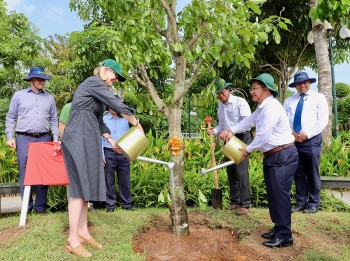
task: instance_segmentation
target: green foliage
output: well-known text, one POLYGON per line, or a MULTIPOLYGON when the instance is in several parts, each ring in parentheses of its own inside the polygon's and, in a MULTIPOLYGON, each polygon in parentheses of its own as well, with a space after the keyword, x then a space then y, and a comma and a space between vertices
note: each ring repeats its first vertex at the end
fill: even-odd
POLYGON ((344 83, 337 82, 335 88, 336 86, 336 94, 337 98, 343 98, 349 95, 350 95, 350 86, 348 84, 344 83))
MULTIPOLYGON (((186 204, 191 207, 198 206, 203 208, 211 203, 211 189, 215 187, 213 172, 208 173, 203 176, 199 173, 201 168, 212 168, 209 141, 209 137, 202 131, 202 139, 185 139, 183 148, 184 152, 185 162, 184 190, 186 195, 186 204)), ((150 207, 162 207, 172 205, 169 194, 169 186, 170 172, 166 166, 142 161, 134 161, 131 165, 131 188, 134 206, 139 208, 150 207)), ((322 176, 350 176, 350 150, 343 145, 339 137, 336 139, 332 139, 332 145, 327 147, 322 151, 320 168, 322 176)), ((267 199, 262 165, 263 157, 260 152, 255 152, 250 156, 249 163, 249 172, 251 196, 251 205, 255 207, 267 207, 267 199)), ((13 182, 18 182, 18 176, 16 152, 8 148, 5 144, 5 137, 2 135, 0 149, 0 183, 13 182)), ((152 142, 142 156, 164 161, 170 161, 170 150, 167 139, 163 136, 150 132, 146 135, 152 142)), ((51 211, 66 210, 67 204, 67 196, 66 187, 62 186, 55 186, 49 188, 48 199, 48 204, 51 211)), ((321 201, 321 209, 344 211, 348 210, 340 201, 323 193, 321 201)), ((219 185, 223 192, 223 202, 224 206, 229 205, 229 187, 225 168, 218 170, 219 185)), ((217 147, 215 153, 217 161, 217 165, 223 163, 223 157, 220 151, 221 147, 217 147)), ((295 194, 294 186, 291 194, 295 194)))
POLYGON ((18 170, 17 165, 17 159, 16 152, 14 149, 10 149, 6 144, 6 139, 5 135, 1 135, 0 138, 0 183, 12 183, 19 182, 18 170))
POLYGON ((350 25, 350 19, 349 15, 350 3, 348 0, 344 0, 340 1, 336 0, 319 0, 316 7, 311 10, 310 14, 314 21, 315 20, 319 19, 322 21, 326 20, 332 24, 339 24, 347 26, 349 29, 350 25))
POLYGON ((349 148, 350 146, 350 131, 343 131, 341 132, 340 133, 340 138, 343 144, 349 148))
POLYGON ((350 149, 345 146, 342 142, 340 136, 335 139, 331 137, 331 145, 325 145, 324 149, 321 154, 320 168, 320 172, 321 176, 327 176, 350 177, 350 149))
POLYGON ((34 27, 34 25, 28 21, 28 18, 21 14, 14 11, 8 12, 7 11, 4 1, 0 1, 0 35, 1 39, 0 44, 0 64, 5 67, 9 67, 13 68, 17 64, 25 63, 26 65, 30 65, 32 63, 32 59, 38 54, 41 49, 40 42, 41 44, 41 38, 37 35, 38 29, 34 27))
POLYGON ((5 99, 0 99, 0 135, 4 134, 5 128, 5 121, 6 117, 9 107, 9 99, 5 99))
POLYGON ((338 119, 340 124, 349 124, 350 122, 349 118, 350 112, 350 95, 347 96, 338 100, 337 103, 338 115, 338 119))

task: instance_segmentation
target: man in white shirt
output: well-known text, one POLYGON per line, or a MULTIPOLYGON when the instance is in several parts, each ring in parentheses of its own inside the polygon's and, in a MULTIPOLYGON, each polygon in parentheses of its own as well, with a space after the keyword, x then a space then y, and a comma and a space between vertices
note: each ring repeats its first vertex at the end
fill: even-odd
MULTIPOLYGON (((232 95, 228 87, 234 85, 231 83, 227 83, 222 79, 216 79, 214 83, 217 87, 216 94, 217 92, 217 97, 220 101, 218 109, 218 114, 219 124, 213 129, 207 129, 208 134, 214 134, 219 136, 223 141, 230 128, 243 119, 251 115, 251 111, 248 103, 243 98, 232 95)), ((227 210, 235 210, 235 215, 244 215, 249 213, 250 200, 249 179, 248 164, 248 159, 244 159, 240 164, 231 165, 226 168, 230 190, 230 198, 231 203, 227 210)), ((244 143, 249 144, 252 139, 250 129, 241 133, 237 133, 236 137, 243 141, 244 143)))
POLYGON ((294 144, 294 137, 292 133, 286 113, 283 107, 275 97, 278 95, 273 78, 270 74, 264 73, 248 81, 251 85, 251 90, 252 100, 258 104, 257 108, 251 115, 235 125, 231 127, 230 132, 226 135, 226 140, 230 139, 233 134, 248 130, 253 127, 256 127, 256 135, 251 144, 241 151, 244 158, 248 157, 253 150, 260 150, 264 155, 263 166, 270 216, 274 226, 270 231, 262 234, 262 238, 271 239, 262 244, 267 247, 281 247, 293 245, 293 241, 291 227, 291 203, 290 199, 291 193, 291 189, 295 171, 298 163, 298 155, 297 150, 294 144))
POLYGON ((289 118, 290 125, 292 128, 295 139, 295 144, 297 148, 299 156, 299 160, 297 170, 294 179, 296 187, 296 194, 297 202, 296 206, 292 208, 292 212, 302 211, 305 213, 317 213, 320 202, 320 195, 321 183, 319 170, 321 146, 322 146, 322 138, 321 133, 328 123, 329 110, 326 98, 323 94, 310 90, 311 83, 317 82, 315 78, 310 78, 306 72, 298 72, 294 78, 294 82, 288 86, 295 87, 297 91, 294 95, 286 99, 284 103, 284 107, 289 118))

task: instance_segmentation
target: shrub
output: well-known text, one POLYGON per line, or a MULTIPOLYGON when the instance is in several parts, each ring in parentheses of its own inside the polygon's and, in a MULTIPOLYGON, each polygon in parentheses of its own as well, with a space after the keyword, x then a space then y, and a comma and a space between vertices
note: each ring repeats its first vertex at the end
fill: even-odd
POLYGON ((348 84, 342 83, 336 83, 336 95, 338 98, 342 98, 348 96, 346 95, 350 95, 350 86, 348 84))
MULTIPOLYGON (((211 156, 208 136, 201 132, 203 139, 184 139, 184 164, 185 169, 184 180, 184 189, 186 196, 186 202, 188 206, 205 206, 210 203, 211 195, 211 189, 215 187, 212 171, 203 176, 199 173, 201 168, 211 168, 211 156)), ((170 173, 167 167, 162 165, 140 161, 134 161, 131 165, 131 189, 134 206, 142 208, 149 207, 163 207, 167 205, 168 201, 170 173)), ((321 163, 320 165, 321 175, 328 176, 350 176, 350 150, 345 148, 341 141, 340 136, 336 139, 332 139, 332 145, 325 147, 321 154, 321 163)), ((250 185, 251 193, 251 206, 258 207, 267 207, 267 199, 262 167, 263 155, 259 152, 255 152, 250 155, 249 164, 250 185)), ((2 135, 0 149, 0 183, 7 182, 18 182, 18 175, 16 153, 5 145, 5 137, 2 135)), ((169 162, 170 160, 170 152, 165 135, 157 134, 153 135, 151 131, 147 135, 151 142, 149 146, 142 156, 169 162)), ((67 209, 67 202, 66 187, 62 186, 54 186, 49 188, 48 199, 48 204, 51 211, 62 211, 67 209)), ((342 204, 337 200, 321 193, 321 208, 327 207, 327 210, 349 211, 346 205, 342 204)), ((226 172, 224 168, 218 170, 219 185, 222 189, 223 193, 223 206, 230 204, 229 193, 229 187, 226 172)), ((215 153, 218 165, 223 162, 223 157, 218 146, 215 153)), ((294 202, 295 189, 293 184, 292 194, 292 198, 294 202)))

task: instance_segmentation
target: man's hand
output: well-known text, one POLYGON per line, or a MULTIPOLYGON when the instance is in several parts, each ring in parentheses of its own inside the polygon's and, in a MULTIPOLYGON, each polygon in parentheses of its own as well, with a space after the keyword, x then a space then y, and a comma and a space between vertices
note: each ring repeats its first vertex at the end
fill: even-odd
POLYGON ((214 128, 211 127, 206 129, 207 133, 207 134, 212 135, 214 134, 214 128))
MULTIPOLYGON (((227 137, 230 133, 233 134, 228 130, 224 130, 220 132, 219 137, 221 140, 226 140, 227 142, 227 137)), ((232 138, 232 135, 231 136, 232 138)))
POLYGON ((14 139, 11 139, 6 141, 6 145, 10 147, 11 148, 16 148, 16 144, 14 139))
POLYGON ((308 138, 306 134, 304 133, 296 133, 294 132, 292 133, 295 138, 295 142, 299 142, 300 143, 307 140, 308 138))
POLYGON ((227 133, 225 137, 225 142, 228 143, 232 137, 233 135, 231 131, 227 131, 227 133))
POLYGON ((244 160, 242 159, 249 157, 250 153, 244 148, 239 148, 239 149, 242 154, 242 156, 240 160, 244 160))

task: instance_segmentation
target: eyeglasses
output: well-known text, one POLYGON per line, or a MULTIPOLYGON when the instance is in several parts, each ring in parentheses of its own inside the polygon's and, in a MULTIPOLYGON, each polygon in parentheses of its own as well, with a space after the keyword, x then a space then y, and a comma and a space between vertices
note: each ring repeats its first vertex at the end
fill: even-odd
POLYGON ((260 87, 256 88, 250 88, 249 90, 250 92, 254 92, 260 89, 263 89, 260 87))

